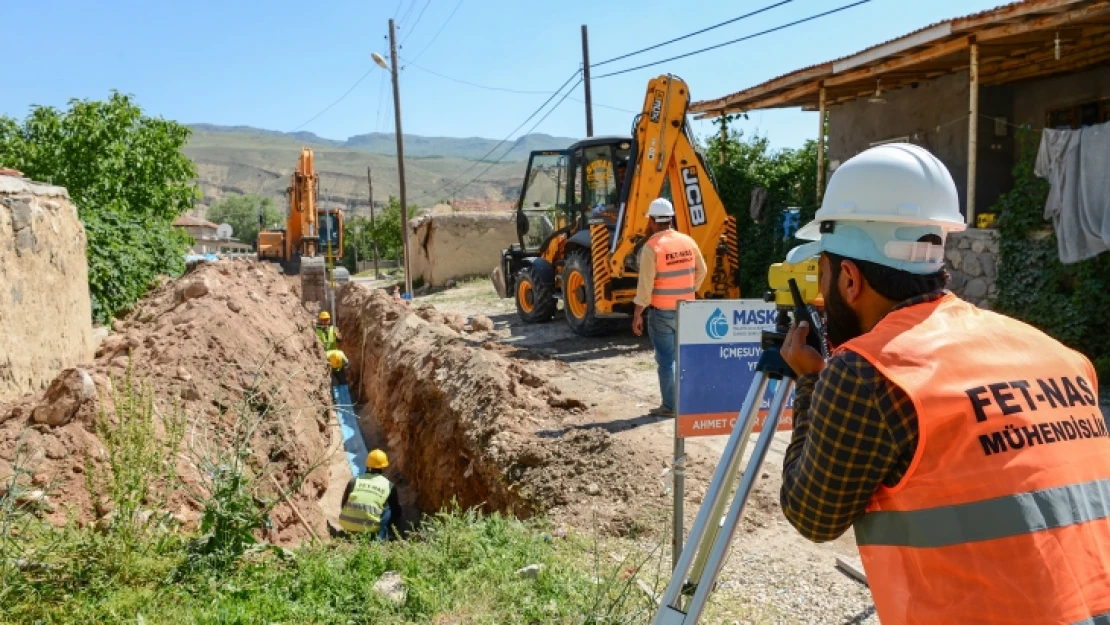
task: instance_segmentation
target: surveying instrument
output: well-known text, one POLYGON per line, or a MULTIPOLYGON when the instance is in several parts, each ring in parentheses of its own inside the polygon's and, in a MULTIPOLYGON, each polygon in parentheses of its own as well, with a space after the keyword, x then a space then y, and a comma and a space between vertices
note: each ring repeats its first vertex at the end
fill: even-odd
POLYGON ((728 551, 794 385, 796 374, 783 359, 780 352, 791 325, 791 311, 797 323, 808 322, 807 344, 826 357, 828 352, 815 309, 806 304, 818 301, 818 264, 815 258, 795 264, 780 263, 772 266, 769 272, 770 290, 764 299, 777 305, 776 325, 761 332, 761 355, 756 367, 756 375, 746 395, 737 421, 730 435, 687 540, 676 563, 669 583, 660 601, 660 609, 653 621, 653 625, 692 625, 698 623, 716 582, 728 551), (721 516, 738 477, 738 469, 759 413, 760 405, 771 380, 777 380, 777 387, 751 458, 725 516, 721 516), (805 285, 799 289, 798 279, 805 285))

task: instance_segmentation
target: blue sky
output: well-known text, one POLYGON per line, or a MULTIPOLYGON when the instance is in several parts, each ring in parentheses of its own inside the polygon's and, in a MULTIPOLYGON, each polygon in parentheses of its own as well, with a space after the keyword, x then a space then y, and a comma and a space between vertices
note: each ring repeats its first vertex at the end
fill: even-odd
MULTIPOLYGON (((581 63, 580 24, 589 26, 591 62, 599 62, 774 4, 777 0, 716 1, 708 0, 616 2, 493 0, 332 0, 327 2, 192 0, 187 3, 141 0, 36 0, 6 3, 5 16, 6 81, 0 92, 0 114, 23 118, 32 104, 64 106, 71 97, 105 99, 113 88, 134 95, 147 113, 181 121, 253 126, 284 131, 296 129, 346 92, 366 72, 371 72, 339 103, 302 128, 332 139, 394 129, 388 75, 372 63, 369 52, 388 53, 387 19, 397 15, 402 49, 401 96, 406 134, 504 138, 536 109, 548 96, 486 90, 449 81, 424 70, 483 85, 526 91, 555 91, 581 63)), ((688 83, 695 100, 717 98, 804 66, 836 58, 943 19, 992 8, 999 0, 873 0, 840 13, 685 59, 593 81, 594 102, 632 111, 640 106, 648 79, 663 73, 675 73, 688 83)), ((660 59, 743 36, 848 4, 853 0, 794 0, 764 13, 644 54, 593 69, 596 75, 660 59)), ((795 147, 815 134, 816 113, 782 110, 753 113, 743 129, 768 136, 773 147, 795 147)), ((585 134, 584 105, 569 98, 535 130, 554 135, 577 137, 585 134)), ((599 106, 594 111, 595 134, 628 133, 633 115, 599 106)), ((700 136, 714 131, 707 122, 697 122, 694 131, 700 136)), ((582 99, 581 85, 570 97, 582 99)))

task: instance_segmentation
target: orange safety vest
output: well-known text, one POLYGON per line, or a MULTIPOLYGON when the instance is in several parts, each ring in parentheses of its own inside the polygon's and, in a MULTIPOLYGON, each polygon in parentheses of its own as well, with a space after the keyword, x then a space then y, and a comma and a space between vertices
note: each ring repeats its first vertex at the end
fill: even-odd
POLYGON ((1110 434, 1098 407, 1096 375, 1088 359, 1020 321, 979 309, 950 294, 936 301, 890 312, 874 329, 840 347, 862 355, 912 399, 920 428, 916 453, 904 478, 893 488, 881 487, 871 499, 864 515, 853 526, 879 618, 885 624, 1017 624, 1061 625, 1110 623, 1110 434))
POLYGON ((699 253, 696 244, 690 238, 672 230, 655 234, 646 243, 654 253, 656 261, 655 274, 650 304, 654 308, 665 310, 676 310, 679 301, 694 299, 696 290, 695 277, 695 255, 699 253))

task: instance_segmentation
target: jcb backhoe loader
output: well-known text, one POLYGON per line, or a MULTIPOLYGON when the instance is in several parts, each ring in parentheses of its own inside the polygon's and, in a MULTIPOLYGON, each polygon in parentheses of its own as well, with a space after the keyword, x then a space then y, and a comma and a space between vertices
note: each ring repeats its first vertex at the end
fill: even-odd
POLYGON ((554 316, 560 299, 569 325, 580 336, 598 336, 614 330, 616 319, 629 317, 633 311, 640 249, 646 240, 648 204, 658 197, 668 197, 676 208, 676 229, 693 237, 705 259, 709 273, 697 295, 701 298, 739 298, 739 257, 735 218, 727 216, 703 156, 694 144, 686 118, 690 95, 684 81, 671 74, 650 80, 641 113, 635 118, 633 136, 594 137, 580 141, 565 150, 531 152, 516 215, 519 242, 502 251, 501 263, 491 276, 500 297, 514 297, 520 318, 527 323, 548 321, 554 316))
MULTIPOLYGON (((344 222, 342 212, 337 209, 317 208, 319 175, 314 169, 314 157, 312 148, 303 148, 287 189, 288 204, 285 229, 260 230, 257 247, 258 259, 279 263, 287 275, 301 275, 302 300, 323 302, 328 265, 342 261, 344 240, 344 222)), ((332 270, 335 283, 349 282, 349 273, 346 268, 338 266, 332 270)))

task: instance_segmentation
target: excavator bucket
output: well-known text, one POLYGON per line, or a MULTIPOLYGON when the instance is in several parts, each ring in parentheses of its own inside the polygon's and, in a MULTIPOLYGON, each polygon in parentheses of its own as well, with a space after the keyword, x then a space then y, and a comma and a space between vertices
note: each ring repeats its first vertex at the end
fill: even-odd
POLYGON ((491 273, 490 277, 496 292, 501 299, 507 297, 507 290, 502 267, 500 264, 495 267, 491 273))
POLYGON ((327 302, 327 293, 326 270, 324 258, 320 257, 302 257, 300 266, 301 286, 301 296, 302 302, 317 302, 322 308, 327 302))

